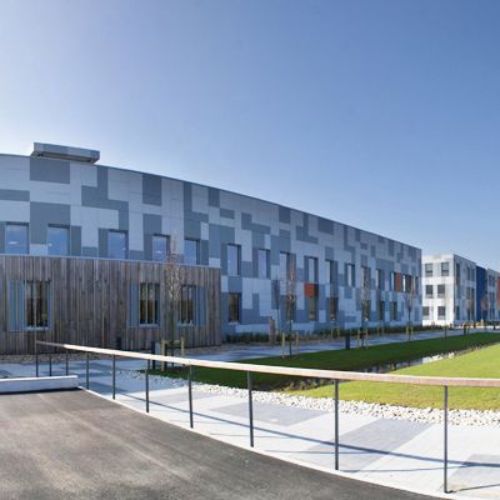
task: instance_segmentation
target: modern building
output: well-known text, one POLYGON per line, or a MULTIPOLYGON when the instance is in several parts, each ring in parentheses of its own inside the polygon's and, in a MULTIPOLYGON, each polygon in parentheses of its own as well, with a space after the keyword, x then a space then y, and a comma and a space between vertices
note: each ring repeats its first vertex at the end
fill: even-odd
POLYGON ((422 257, 423 307, 423 322, 424 326, 437 325, 455 325, 483 320, 488 321, 495 321, 500 319, 500 306, 498 302, 500 296, 498 292, 500 285, 500 274, 493 270, 480 267, 473 261, 454 254, 442 254, 438 255, 427 255, 422 257))
POLYGON ((176 321, 186 333, 187 345, 207 345, 245 333, 268 332, 270 317, 283 327, 292 319, 294 329, 307 332, 331 327, 356 328, 362 324, 394 326, 421 322, 421 249, 322 217, 236 193, 171 178, 97 164, 99 151, 35 143, 32 156, 0 155, 0 256, 0 291, 0 352, 21 352, 27 349, 35 331, 42 338, 108 345, 120 343, 126 348, 147 348, 150 342, 168 334, 165 316, 169 306, 166 261, 183 261, 182 295, 176 321), (88 322, 83 328, 80 318, 88 322))

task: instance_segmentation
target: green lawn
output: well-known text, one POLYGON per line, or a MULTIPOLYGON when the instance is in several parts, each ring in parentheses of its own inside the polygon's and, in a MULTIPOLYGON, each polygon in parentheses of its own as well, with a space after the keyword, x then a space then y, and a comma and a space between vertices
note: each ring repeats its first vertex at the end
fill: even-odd
MULTIPOLYGON (((295 355, 291 357, 273 357, 254 359, 242 361, 242 365, 247 363, 322 369, 347 370, 360 370, 376 365, 394 363, 398 361, 407 361, 430 355, 473 348, 500 342, 500 333, 477 333, 464 336, 458 336, 367 347, 360 349, 328 351, 295 355)), ((246 387, 246 373, 218 369, 194 368, 194 379, 206 383, 224 385, 234 387, 246 387)), ((254 387, 261 389, 289 389, 300 380, 290 377, 261 374, 254 374, 254 387)), ((186 377, 186 370, 180 370, 176 372, 154 372, 160 375, 186 377)), ((311 393, 321 398, 322 393, 311 393)))
MULTIPOLYGON (((355 400, 425 408, 430 407, 442 408, 443 402, 443 388, 367 382, 351 382, 340 385, 340 398, 346 400, 355 400)), ((448 359, 417 366, 397 370, 391 373, 414 375, 460 377, 495 378, 500 378, 500 345, 494 345, 448 359)), ((449 391, 449 404, 451 408, 476 409, 484 410, 489 409, 500 409, 500 389, 465 388, 451 387, 449 391)), ((313 397, 332 397, 333 386, 329 385, 301 391, 292 391, 296 394, 313 397)))

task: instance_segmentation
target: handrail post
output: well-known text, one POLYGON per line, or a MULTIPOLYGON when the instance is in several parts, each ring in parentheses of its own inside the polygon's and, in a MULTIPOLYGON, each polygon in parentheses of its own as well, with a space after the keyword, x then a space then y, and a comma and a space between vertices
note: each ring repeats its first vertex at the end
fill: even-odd
POLYGON ((188 384, 189 406, 190 428, 194 427, 193 409, 192 388, 192 365, 189 365, 188 376, 188 384))
POLYGON ((444 493, 448 493, 448 386, 444 386, 444 414, 443 418, 444 428, 444 472, 444 493))
POLYGON ((65 371, 67 377, 69 374, 69 352, 66 348, 65 361, 65 371))
POLYGON ((149 376, 150 364, 150 360, 147 360, 147 366, 145 372, 145 389, 146 395, 145 393, 146 399, 146 413, 149 413, 149 376))
POLYGON ((334 404, 335 426, 335 438, 334 436, 335 444, 335 470, 339 470, 339 380, 335 378, 334 383, 334 404))
POLYGON ((116 357, 117 356, 113 355, 112 360, 112 399, 114 400, 116 397, 116 357))
POLYGON ((253 412, 252 389, 252 376, 251 372, 247 372, 247 382, 248 392, 249 414, 250 437, 250 447, 254 448, 254 433, 253 412))
POLYGON ((89 375, 89 352, 87 352, 86 355, 86 386, 87 390, 88 390, 90 386, 89 375))
POLYGON ((51 378, 52 374, 52 357, 51 353, 48 354, 49 362, 49 375, 51 378))
MULTIPOLYGON (((39 359, 38 350, 36 347, 35 352, 35 356, 36 374, 37 379, 39 376, 39 359)), ((35 345, 37 345, 36 343, 35 345)))

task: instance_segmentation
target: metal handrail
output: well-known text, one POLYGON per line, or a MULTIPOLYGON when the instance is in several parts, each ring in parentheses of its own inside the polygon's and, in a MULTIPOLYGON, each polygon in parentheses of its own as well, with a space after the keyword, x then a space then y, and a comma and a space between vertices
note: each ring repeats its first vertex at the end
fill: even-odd
MULTIPOLYGON (((147 367, 145 371, 146 412, 149 413, 150 402, 149 395, 149 374, 151 361, 181 365, 188 367, 188 391, 190 422, 190 427, 194 428, 192 391, 193 367, 199 367, 246 372, 248 393, 249 413, 250 447, 254 447, 253 401, 252 373, 258 373, 330 380, 334 381, 334 392, 335 470, 339 470, 339 381, 359 381, 443 387, 444 433, 443 461, 444 479, 444 492, 448 494, 448 387, 467 387, 500 388, 500 378, 440 377, 367 373, 347 371, 301 368, 218 361, 212 361, 119 350, 35 340, 35 346, 42 345, 66 350, 66 374, 69 373, 68 351, 86 352, 86 388, 90 389, 89 358, 90 353, 112 356, 112 399, 116 397, 116 357, 147 360, 147 367)), ((36 364, 36 376, 39 377, 39 369, 38 348, 35 352, 36 364)), ((52 377, 52 358, 49 352, 49 373, 52 377)))

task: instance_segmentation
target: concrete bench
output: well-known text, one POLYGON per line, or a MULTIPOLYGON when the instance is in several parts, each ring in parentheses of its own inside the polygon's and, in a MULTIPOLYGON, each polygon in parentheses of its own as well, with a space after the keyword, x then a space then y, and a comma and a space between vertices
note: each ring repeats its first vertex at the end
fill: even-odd
POLYGON ((67 376, 37 377, 11 378, 0 379, 0 394, 13 393, 36 392, 42 391, 74 389, 78 387, 78 377, 75 375, 71 375, 67 376))

